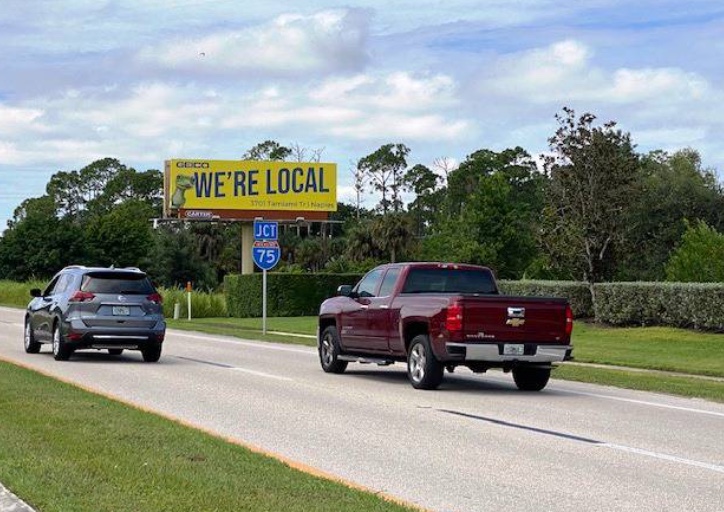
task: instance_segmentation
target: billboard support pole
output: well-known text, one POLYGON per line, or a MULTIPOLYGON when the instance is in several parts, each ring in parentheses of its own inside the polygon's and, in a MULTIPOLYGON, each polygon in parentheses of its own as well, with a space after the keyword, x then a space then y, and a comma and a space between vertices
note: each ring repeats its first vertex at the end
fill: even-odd
POLYGON ((242 222, 241 235, 241 271, 242 275, 249 275, 254 273, 254 264, 251 257, 253 244, 254 240, 253 225, 252 221, 242 222))

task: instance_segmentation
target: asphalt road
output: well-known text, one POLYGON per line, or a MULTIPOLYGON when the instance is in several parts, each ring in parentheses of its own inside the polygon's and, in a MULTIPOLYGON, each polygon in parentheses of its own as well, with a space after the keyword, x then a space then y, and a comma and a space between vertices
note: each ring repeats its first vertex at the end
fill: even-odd
POLYGON ((494 372, 478 376, 461 369, 450 375, 438 391, 418 391, 409 386, 403 364, 386 367, 352 364, 343 376, 322 373, 314 348, 255 342, 205 334, 169 331, 160 363, 144 364, 138 352, 126 352, 119 358, 96 352, 78 352, 67 362, 55 362, 47 345, 36 355, 25 354, 22 347, 22 311, 0 308, 0 357, 223 435, 366 487, 437 511, 724 511, 724 404, 554 380, 541 392, 518 392, 510 375, 494 372))

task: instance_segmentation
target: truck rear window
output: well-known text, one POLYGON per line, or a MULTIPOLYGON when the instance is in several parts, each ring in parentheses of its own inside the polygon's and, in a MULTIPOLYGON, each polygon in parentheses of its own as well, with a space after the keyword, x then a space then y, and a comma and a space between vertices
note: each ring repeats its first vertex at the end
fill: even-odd
POLYGON ((467 294, 498 294, 491 272, 480 269, 429 268, 412 268, 409 272, 404 286, 401 293, 444 293, 467 294))

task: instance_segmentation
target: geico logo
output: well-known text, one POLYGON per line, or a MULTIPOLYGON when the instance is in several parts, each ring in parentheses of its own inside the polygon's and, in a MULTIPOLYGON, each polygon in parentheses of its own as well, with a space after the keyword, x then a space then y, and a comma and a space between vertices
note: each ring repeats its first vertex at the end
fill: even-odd
POLYGON ((208 169, 210 166, 208 162, 177 162, 177 164, 176 164, 178 168, 185 168, 204 169, 208 169))

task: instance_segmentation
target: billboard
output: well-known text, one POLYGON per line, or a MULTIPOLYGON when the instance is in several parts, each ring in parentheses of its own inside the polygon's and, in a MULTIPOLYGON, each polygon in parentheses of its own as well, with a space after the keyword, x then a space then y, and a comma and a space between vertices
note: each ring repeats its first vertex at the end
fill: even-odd
POLYGON ((165 196, 166 211, 172 213, 183 211, 246 211, 328 212, 337 210, 337 165, 331 163, 309 162, 268 162, 244 160, 215 160, 175 159, 166 161, 165 196))

